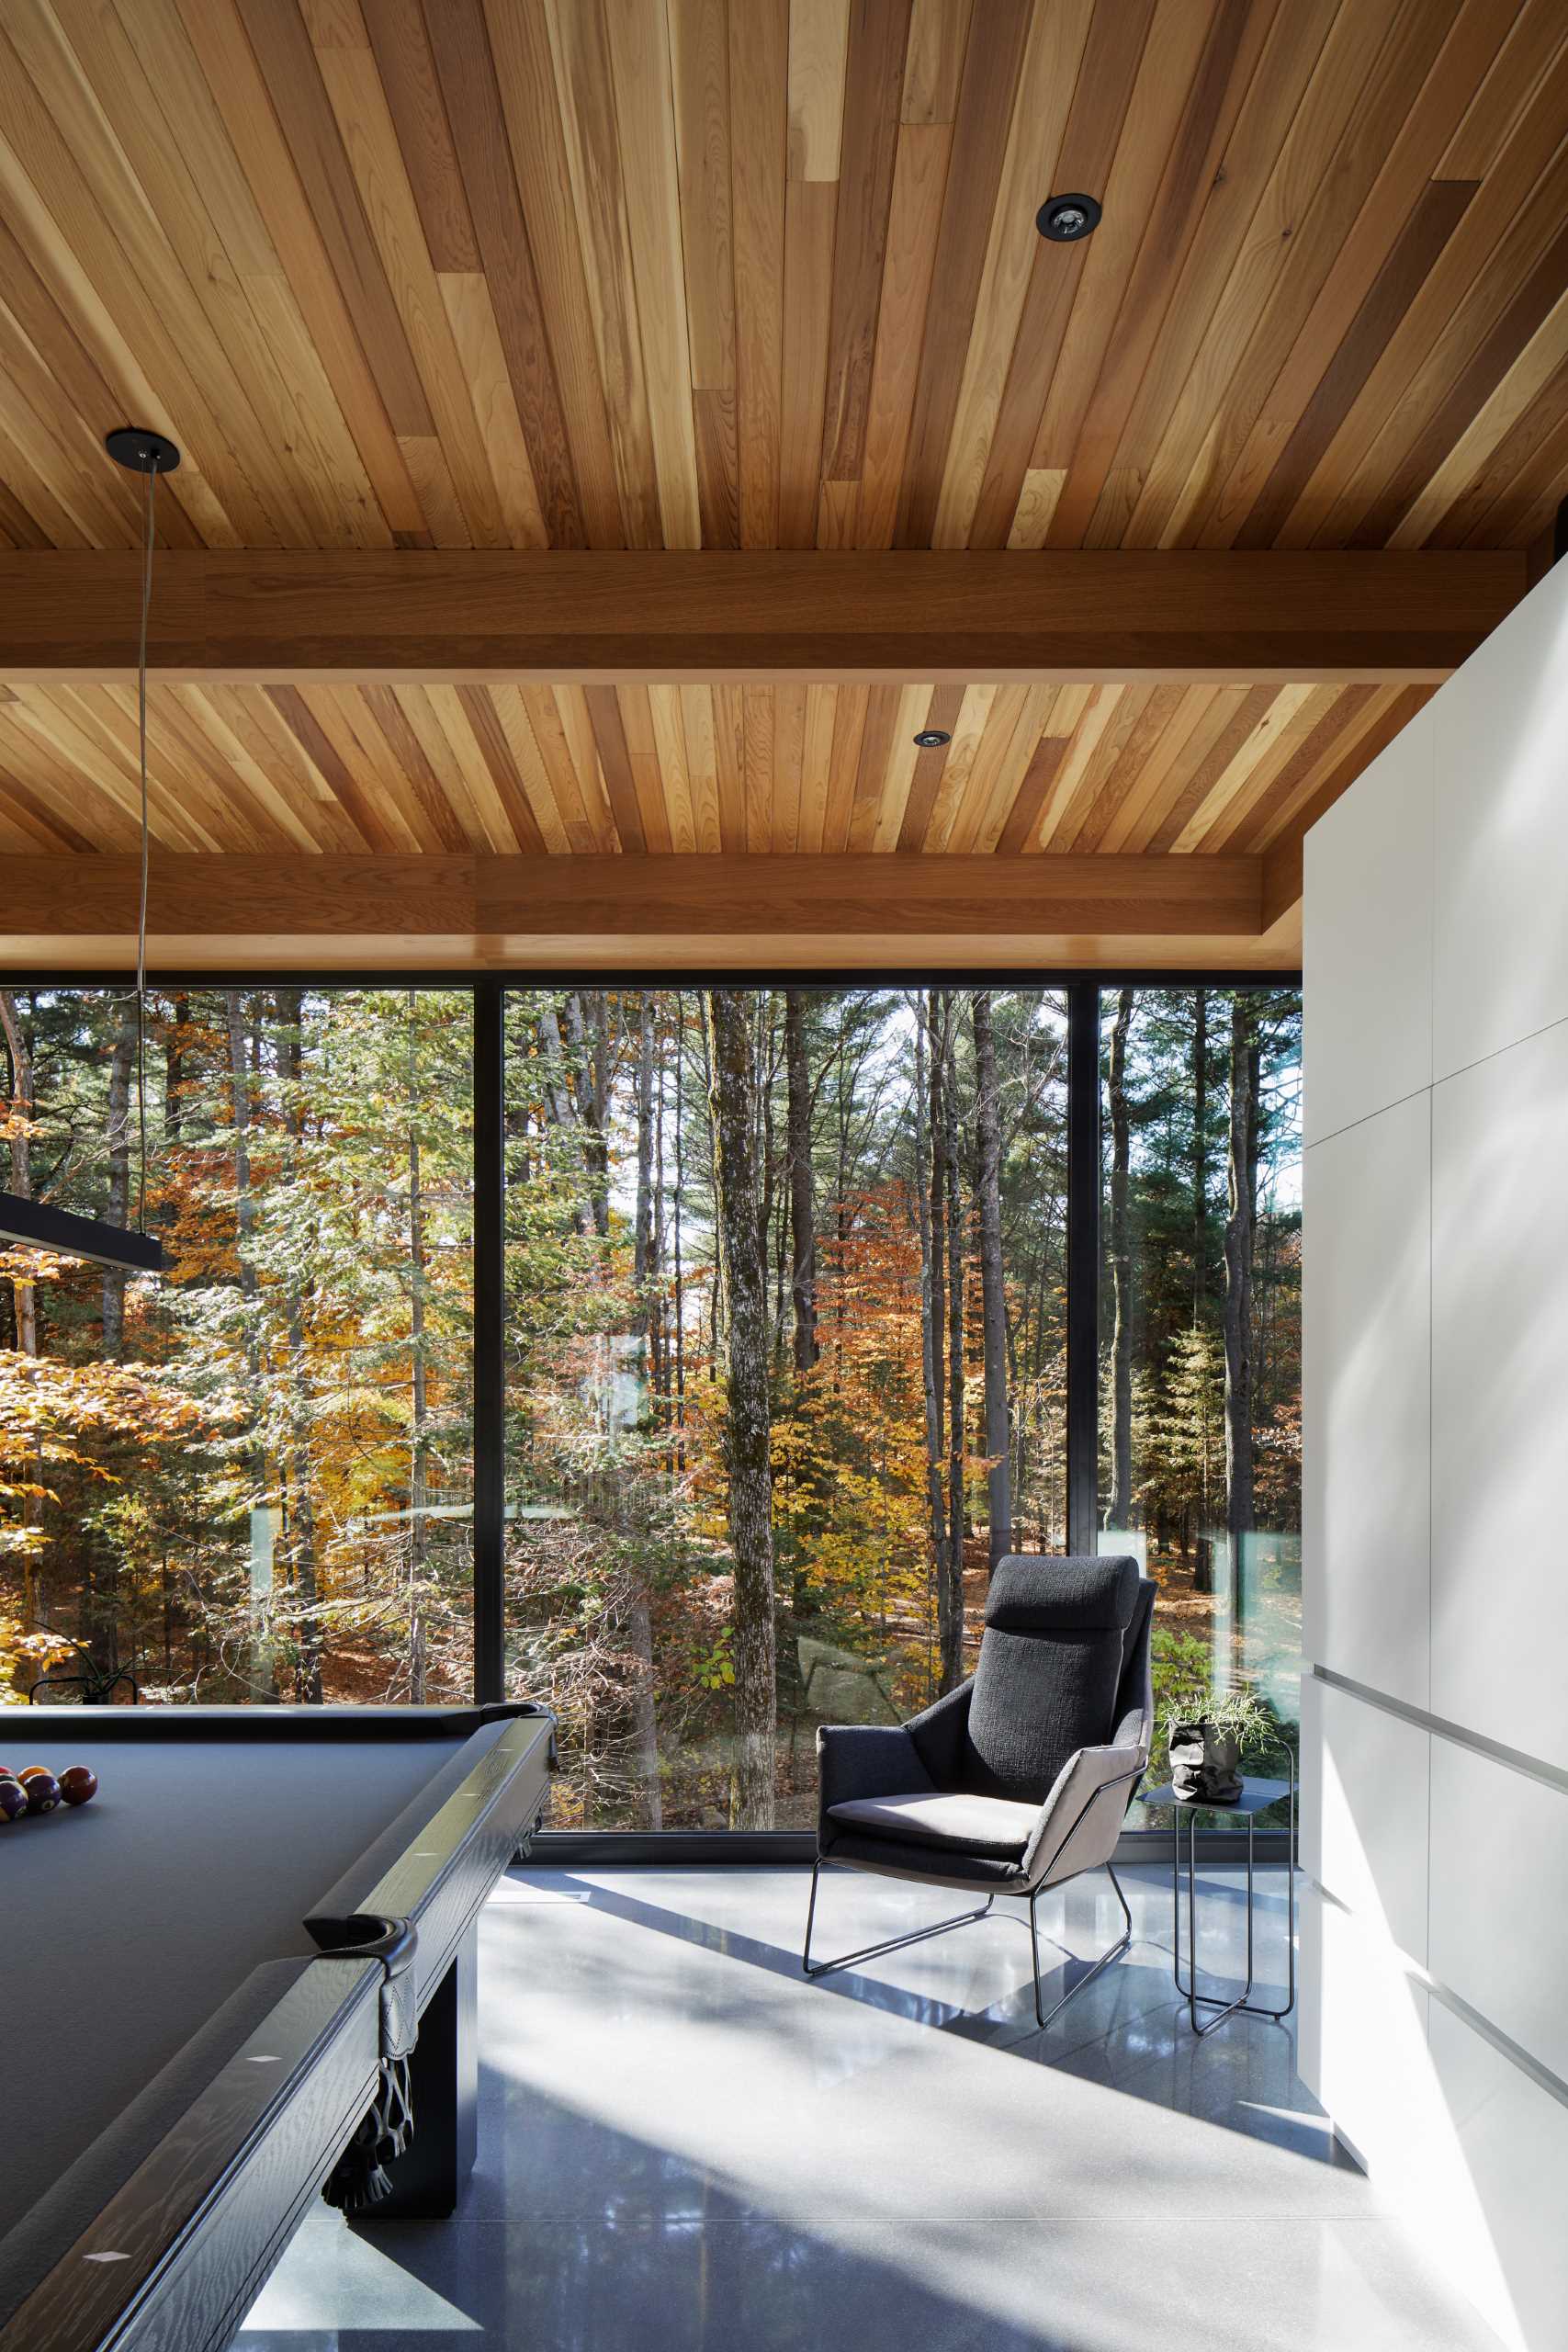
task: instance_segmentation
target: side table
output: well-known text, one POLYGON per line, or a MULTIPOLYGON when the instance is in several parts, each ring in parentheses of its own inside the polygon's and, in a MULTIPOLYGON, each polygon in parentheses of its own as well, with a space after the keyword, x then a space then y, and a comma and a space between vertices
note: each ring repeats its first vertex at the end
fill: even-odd
POLYGON ((1173 1811, 1172 1895, 1173 1899, 1173 1973, 1178 1991, 1187 2002, 1193 2031, 1201 2038, 1239 2012, 1280 2020, 1291 2013, 1296 1999, 1294 1867, 1296 1815, 1293 1758, 1289 1759, 1290 1776, 1287 1780, 1249 1777, 1243 1781, 1241 1795, 1227 1804, 1185 1799, 1168 1783, 1138 1793, 1145 1805, 1169 1805, 1173 1811), (1198 1990, 1196 1925, 1196 1816, 1200 1812, 1241 1815, 1247 1819, 1247 1978, 1241 1996, 1230 2001, 1198 1990), (1282 2008, 1250 2002, 1254 1968, 1255 1829, 1257 1815, 1282 1800, 1289 1800, 1290 1862, 1287 1871, 1288 1904, 1288 1997, 1282 2008), (1189 1823, 1186 1891, 1188 1983, 1183 1984, 1181 1937, 1181 1826, 1184 1813, 1189 1823), (1216 2014, 1201 2019, 1200 2009, 1214 2009, 1216 2014))

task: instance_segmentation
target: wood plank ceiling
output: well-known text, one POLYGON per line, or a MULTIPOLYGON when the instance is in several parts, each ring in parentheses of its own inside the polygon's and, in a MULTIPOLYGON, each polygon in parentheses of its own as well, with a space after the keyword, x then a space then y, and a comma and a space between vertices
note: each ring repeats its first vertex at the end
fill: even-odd
MULTIPOLYGON (((153 686, 149 699, 150 815, 153 843, 170 852, 587 854, 603 853, 1258 853, 1291 832, 1387 741, 1432 689, 1416 686, 845 685, 153 686), (912 738, 929 726, 951 734, 949 745, 920 751, 912 738)), ((130 687, 0 688, 0 849, 125 853, 137 840, 136 699, 130 687)))
MULTIPOLYGON (((10 0, 0 13, 0 548, 123 549, 137 544, 141 484, 104 461, 104 430, 130 417, 173 435, 186 461, 158 493, 163 544, 182 548, 1472 548, 1529 546, 1568 490, 1568 14, 1555 0, 10 0), (1080 246, 1043 242, 1034 210, 1061 188, 1099 195, 1104 223, 1080 246)), ((1412 685, 172 685, 152 693, 153 840, 166 851, 1235 853, 1287 844, 1425 698, 1412 685), (921 725, 952 733, 940 753, 914 750, 921 725)), ((132 841, 134 705, 123 687, 17 685, 0 697, 0 847, 111 854, 132 841)))

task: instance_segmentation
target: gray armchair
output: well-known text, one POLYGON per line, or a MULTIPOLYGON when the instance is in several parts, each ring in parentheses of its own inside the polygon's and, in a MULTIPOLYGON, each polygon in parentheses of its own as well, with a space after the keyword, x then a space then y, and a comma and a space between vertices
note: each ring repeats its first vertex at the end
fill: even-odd
POLYGON ((1118 1836, 1148 1758, 1154 1728, 1150 1644, 1154 1588, 1132 1557, 1108 1555, 1056 1558, 1017 1555, 1000 1561, 990 1583, 978 1667, 964 1683, 903 1726, 822 1726, 818 1733, 820 1807, 802 1968, 815 1978, 985 1917, 999 1894, 1028 1898, 1036 2017, 1042 2027, 1130 1946, 1133 1920, 1112 1865, 1118 1836), (811 1939, 820 1875, 825 1863, 987 1894, 979 1908, 824 1962, 811 1960, 811 1939), (1047 2013, 1042 2005, 1035 1904, 1044 1891, 1098 1866, 1106 1868, 1124 1915, 1124 1933, 1047 2013))

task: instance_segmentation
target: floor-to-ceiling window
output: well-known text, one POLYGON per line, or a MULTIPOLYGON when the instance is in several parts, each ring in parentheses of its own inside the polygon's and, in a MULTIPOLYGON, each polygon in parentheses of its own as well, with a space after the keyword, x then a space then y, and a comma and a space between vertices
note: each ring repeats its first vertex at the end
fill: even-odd
POLYGON ((504 984, 339 986, 269 978, 152 989, 139 1083, 133 1000, 122 986, 6 986, 0 1183, 161 1233, 170 1268, 154 1280, 7 1250, 0 1257, 0 1688, 21 1689, 81 1651, 164 1701, 537 1695, 562 1721, 556 1822, 588 1828, 807 1826, 814 1816, 816 1724, 907 1717, 973 1664, 990 1561, 1002 1551, 1111 1544, 1136 1551, 1160 1585, 1156 1642, 1160 1705, 1223 1702, 1264 1732, 1294 1727, 1299 1643, 1299 994, 1277 984, 504 984))
POLYGON ((1066 1030, 1063 995, 1041 988, 554 988, 513 991, 507 1009, 507 1625, 509 1685, 549 1697, 563 1723, 557 1820, 620 1828, 806 1826, 815 1818, 815 1725, 824 1720, 896 1723, 960 1679, 971 1662, 991 1551, 1061 1548, 1065 1538, 1066 1030))
POLYGON ((1293 1738, 1299 1713, 1301 1466, 1301 999, 1296 988, 1123 985, 1100 993, 1101 1143, 1099 1517, 1100 1547, 1133 1550, 1159 1582, 1154 1654, 1162 1736, 1171 1711, 1215 1713, 1235 1726, 1258 1762, 1293 1738))
POLYGON ((140 1050, 131 993, 121 988, 6 987, 0 994, 11 1190, 161 1235, 169 1264, 163 1277, 127 1276, 12 1248, 0 1256, 0 1690, 28 1688, 41 1668, 129 1669, 147 1700, 215 1702, 407 1700, 464 1694, 473 1687, 471 998, 468 990, 250 984, 152 991, 140 1050))

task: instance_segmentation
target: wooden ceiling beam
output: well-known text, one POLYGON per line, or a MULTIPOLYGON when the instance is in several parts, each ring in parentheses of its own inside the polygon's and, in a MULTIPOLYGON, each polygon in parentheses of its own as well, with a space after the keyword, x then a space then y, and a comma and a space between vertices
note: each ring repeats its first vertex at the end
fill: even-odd
MULTIPOLYGON (((766 967, 1001 962, 1290 963, 1289 944, 1264 946, 1263 868, 1259 857, 779 855, 504 857, 320 854, 316 856, 160 855, 152 860, 149 913, 150 957, 154 969, 284 967, 314 962, 345 970, 380 961, 479 968, 504 966, 733 964, 766 967)), ((62 855, 7 859, 8 935, 0 938, 0 964, 11 970, 127 965, 133 939, 139 867, 133 857, 62 855)))
MULTIPOLYGON (((1526 592, 1524 552, 944 551, 301 552, 179 549, 157 558, 150 644, 152 670, 170 681, 290 684, 844 680, 1192 683, 1438 683, 1468 656, 1526 592)), ((130 553, 32 550, 0 554, 0 676, 16 684, 122 681, 132 675, 140 560, 130 553)))

